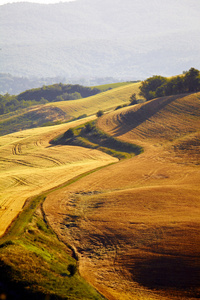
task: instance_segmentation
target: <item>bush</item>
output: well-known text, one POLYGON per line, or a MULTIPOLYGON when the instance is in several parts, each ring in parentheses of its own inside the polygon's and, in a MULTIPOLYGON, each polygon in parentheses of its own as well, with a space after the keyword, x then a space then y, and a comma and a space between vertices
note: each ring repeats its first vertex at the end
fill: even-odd
POLYGON ((69 128, 64 134, 64 138, 68 139, 71 138, 71 140, 74 136, 74 132, 72 128, 69 128))
POLYGON ((88 133, 90 132, 95 128, 93 124, 91 123, 86 123, 85 126, 85 132, 88 133))
POLYGON ((97 117, 100 117, 104 114, 102 110, 99 110, 96 114, 97 117))
POLYGON ((74 276, 77 270, 77 266, 73 264, 69 264, 67 269, 70 274, 70 276, 74 276))

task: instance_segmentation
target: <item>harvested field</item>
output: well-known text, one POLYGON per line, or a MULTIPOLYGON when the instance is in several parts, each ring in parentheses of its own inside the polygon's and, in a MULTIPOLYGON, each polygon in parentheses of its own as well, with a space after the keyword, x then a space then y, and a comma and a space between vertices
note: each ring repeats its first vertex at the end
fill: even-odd
POLYGON ((82 118, 87 116, 96 115, 98 110, 109 111, 115 109, 119 105, 128 105, 130 100, 130 96, 134 93, 139 94, 139 87, 141 83, 137 82, 138 83, 127 83, 127 85, 123 85, 108 91, 86 98, 75 100, 68 101, 52 102, 47 104, 41 105, 37 105, 10 113, 1 116, 0 121, 0 135, 5 135, 14 132, 36 127, 50 125, 55 125, 71 120, 75 118, 82 118))
POLYGON ((85 114, 89 115, 96 114, 97 111, 102 109, 105 111, 107 111, 115 108, 119 105, 125 104, 129 103, 130 97, 133 93, 139 94, 139 87, 141 83, 139 81, 138 83, 134 83, 125 85, 120 87, 118 87, 112 90, 104 92, 88 98, 85 98, 74 101, 65 101, 54 103, 48 104, 48 106, 55 106, 71 116, 76 117, 80 116, 80 114, 85 114))
POLYGON ((200 218, 200 175, 199 162, 200 104, 198 94, 176 96, 156 99, 148 102, 112 112, 98 119, 98 125, 100 129, 120 139, 140 145, 144 147, 144 152, 140 155, 107 167, 85 177, 65 188, 50 194, 44 202, 44 210, 51 225, 61 238, 75 248, 79 257, 80 272, 86 279, 110 300, 139 299, 158 300, 198 299, 200 295, 200 238, 199 234, 200 218))
MULTIPOLYGON (((0 137, 0 189, 1 193, 0 200, 0 236, 2 236, 12 221, 22 209, 26 199, 41 192, 59 185, 78 175, 101 166, 117 161, 118 160, 96 150, 87 149, 79 147, 67 146, 51 146, 49 143, 50 139, 61 133, 65 132, 70 127, 76 126, 86 121, 80 120, 69 124, 58 125, 53 127, 48 127, 28 130, 11 134, 6 136, 0 137)), ((90 121, 92 118, 88 118, 90 121)))

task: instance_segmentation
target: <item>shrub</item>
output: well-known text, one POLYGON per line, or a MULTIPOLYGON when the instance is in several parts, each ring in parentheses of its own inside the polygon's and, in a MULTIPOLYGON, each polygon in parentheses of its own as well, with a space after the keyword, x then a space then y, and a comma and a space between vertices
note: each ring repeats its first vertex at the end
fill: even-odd
POLYGON ((137 102, 136 93, 134 93, 130 98, 131 103, 130 104, 130 105, 134 105, 138 103, 137 102))
POLYGON ((97 117, 100 117, 104 114, 102 110, 99 110, 96 114, 97 117))
POLYGON ((73 138, 74 136, 74 132, 72 128, 69 128, 64 134, 64 138, 69 139, 69 138, 73 138))
POLYGON ((77 266, 73 264, 69 264, 67 269, 70 274, 70 276, 76 275, 75 274, 77 270, 77 266))
POLYGON ((87 133, 91 132, 94 128, 94 125, 90 123, 86 123, 85 126, 85 132, 87 133))

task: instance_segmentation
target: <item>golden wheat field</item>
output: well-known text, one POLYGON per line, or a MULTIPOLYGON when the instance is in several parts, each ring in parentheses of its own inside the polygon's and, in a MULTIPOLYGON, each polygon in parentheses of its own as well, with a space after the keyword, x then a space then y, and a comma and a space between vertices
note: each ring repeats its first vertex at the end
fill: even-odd
POLYGON ((141 84, 139 81, 138 83, 134 83, 115 88, 112 90, 104 92, 88 98, 85 98, 74 101, 65 101, 48 104, 47 106, 51 106, 59 108, 66 113, 71 116, 76 117, 80 116, 80 114, 87 114, 88 116, 94 114, 99 110, 104 109, 102 110, 106 111, 110 110, 120 105, 128 103, 132 94, 135 93, 139 96, 139 87, 141 84))
POLYGON ((75 248, 79 257, 79 266, 81 274, 86 279, 108 299, 113 300, 126 300, 130 299, 143 300, 157 300, 198 299, 200 295, 200 237, 199 233, 200 221, 200 93, 195 94, 174 96, 156 99, 151 101, 108 113, 98 119, 98 127, 108 133, 120 139, 138 144, 144 147, 144 152, 137 156, 106 167, 81 179, 67 187, 49 194, 43 205, 44 210, 49 222, 60 238, 75 248))
MULTIPOLYGON (((0 237, 4 234, 11 222, 18 214, 22 209, 26 199, 41 192, 57 186, 78 175, 87 171, 116 161, 117 160, 99 151, 84 148, 69 146, 50 146, 49 141, 54 137, 62 133, 70 127, 76 126, 86 121, 80 120, 68 124, 64 124, 51 127, 46 127, 35 129, 31 129, 15 133, 0 137, 0 192, 0 237)), ((86 120, 92 120, 91 116, 86 120)))

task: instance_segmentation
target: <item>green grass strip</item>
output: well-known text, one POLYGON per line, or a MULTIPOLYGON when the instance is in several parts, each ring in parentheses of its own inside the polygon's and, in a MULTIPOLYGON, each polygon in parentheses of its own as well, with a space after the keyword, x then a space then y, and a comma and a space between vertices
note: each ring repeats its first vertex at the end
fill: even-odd
POLYGON ((51 140, 51 143, 57 145, 59 144, 80 146, 88 148, 97 149, 108 154, 118 158, 119 160, 124 159, 132 157, 132 156, 141 154, 143 151, 143 147, 130 143, 124 142, 107 134, 99 129, 96 125, 96 121, 92 121, 76 127, 75 128, 71 128, 63 134, 51 140))

